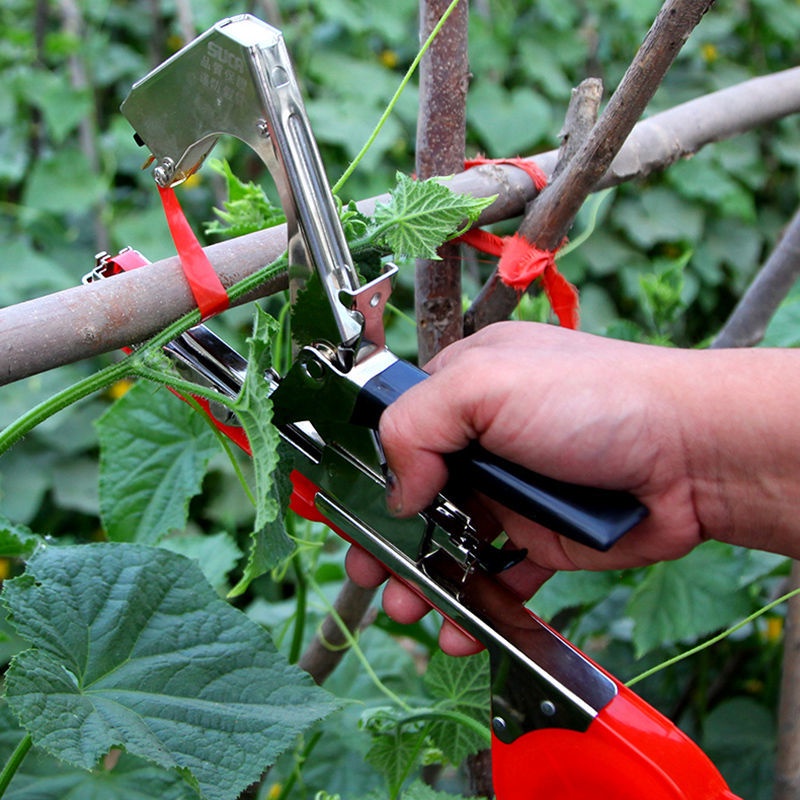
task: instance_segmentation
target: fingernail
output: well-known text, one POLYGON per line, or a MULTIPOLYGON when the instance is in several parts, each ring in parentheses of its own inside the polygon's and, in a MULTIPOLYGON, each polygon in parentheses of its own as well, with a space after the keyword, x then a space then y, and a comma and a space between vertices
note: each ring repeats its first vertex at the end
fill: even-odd
POLYGON ((385 477, 386 491, 386 502, 389 512, 394 516, 398 516, 402 514, 402 495, 400 489, 399 483, 396 476, 391 470, 387 468, 385 477))

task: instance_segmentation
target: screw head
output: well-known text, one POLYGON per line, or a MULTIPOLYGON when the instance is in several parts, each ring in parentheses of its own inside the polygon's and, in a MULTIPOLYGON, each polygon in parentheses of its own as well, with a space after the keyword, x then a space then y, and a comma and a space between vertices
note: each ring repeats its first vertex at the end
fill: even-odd
POLYGON ((549 700, 545 700, 540 703, 540 709, 542 713, 546 716, 551 717, 556 714, 557 709, 555 704, 549 700))
POLYGON ((494 716, 491 721, 491 725, 494 732, 500 737, 507 729, 507 724, 504 718, 498 716, 494 716))
POLYGON ((171 158, 166 157, 153 169, 153 177, 155 181, 160 187, 165 188, 171 184, 175 171, 175 163, 171 158))

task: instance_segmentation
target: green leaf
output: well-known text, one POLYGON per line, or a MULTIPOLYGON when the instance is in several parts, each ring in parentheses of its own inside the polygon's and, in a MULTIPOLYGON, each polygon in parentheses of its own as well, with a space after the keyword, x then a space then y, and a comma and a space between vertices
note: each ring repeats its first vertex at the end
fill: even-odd
POLYGON ((746 590, 741 589, 738 578, 739 562, 732 547, 715 542, 708 542, 677 561, 659 563, 649 568, 646 577, 631 596, 628 611, 634 622, 633 639, 638 657, 659 646, 693 639, 730 625, 749 614, 751 609, 746 590))
POLYGON ((429 728, 428 733, 434 743, 452 764, 460 764, 466 757, 487 747, 488 725, 490 717, 489 660, 486 651, 470 657, 455 658, 437 651, 432 658, 425 675, 425 685, 437 701, 435 710, 453 710, 472 718, 487 728, 487 736, 481 736, 470 728, 451 718, 442 717, 433 721, 429 728))
POLYGON ((313 685, 309 677, 278 654, 264 630, 219 598, 193 561, 161 549, 129 544, 106 543, 41 550, 32 558, 24 575, 5 584, 2 599, 15 628, 34 645, 15 658, 6 675, 6 694, 11 710, 31 735, 35 745, 74 766, 92 770, 113 745, 165 768, 179 770, 205 799, 232 800, 292 744, 296 736, 333 709, 328 695, 313 685))
POLYGON ((291 329, 294 342, 301 345, 309 344, 317 341, 338 342, 341 337, 335 322, 330 304, 324 291, 320 277, 315 271, 310 276, 297 294, 296 298, 291 308, 291 329))
POLYGON ((738 697, 725 701, 715 708, 705 720, 702 741, 703 748, 719 768, 735 793, 750 800, 768 800, 773 797, 773 789, 775 750, 775 720, 767 707, 749 698, 738 697))
POLYGON ((228 533, 222 532, 213 535, 191 534, 183 534, 166 538, 159 544, 163 548, 195 560, 200 567, 207 581, 217 589, 223 586, 229 573, 234 569, 238 561, 242 557, 242 553, 234 540, 228 533))
POLYGON ((402 800, 467 800, 461 795, 455 795, 445 792, 438 791, 419 780, 411 784, 402 794, 402 800))
MULTIPOLYGON (((0 183, 16 183, 23 178, 31 157, 26 148, 26 128, 22 120, 17 119, 8 123, 0 123, 0 183)), ((0 106, 2 106, 2 96, 0 96, 0 106)), ((0 117, 4 115, 0 110, 0 117)))
POLYGON ((38 210, 54 213, 79 213, 87 211, 101 200, 107 188, 107 180, 93 173, 85 154, 74 148, 63 148, 56 153, 34 162, 23 195, 23 204, 38 210))
POLYGON ((695 242, 700 240, 703 228, 704 216, 702 209, 689 203, 662 187, 657 187, 638 193, 633 197, 626 197, 618 202, 615 214, 616 223, 621 226, 635 244, 644 248, 649 248, 664 242, 695 242))
POLYGON ((96 458, 82 457, 78 457, 70 459, 65 459, 54 472, 52 490, 54 500, 62 508, 81 512, 93 516, 97 516, 99 507, 98 490, 98 466, 96 458))
POLYGON ((736 553, 738 565, 737 570, 739 586, 746 587, 769 576, 787 573, 791 564, 791 560, 781 554, 741 547, 737 549, 736 553))
POLYGON ((17 78, 18 89, 41 113, 48 132, 56 144, 61 144, 80 122, 93 113, 91 92, 87 89, 83 90, 76 89, 71 85, 67 71, 55 72, 39 69, 23 71, 17 78))
POLYGON ((206 422, 184 402, 165 390, 154 390, 152 385, 141 383, 136 385, 113 405, 97 424, 101 450, 100 463, 100 501, 101 517, 109 538, 115 541, 134 541, 153 545, 170 532, 186 527, 189 500, 199 492, 208 463, 219 447, 216 438, 206 422))
MULTIPOLYGON (((125 753, 113 752, 104 762, 101 768, 90 772, 69 766, 37 748, 33 748, 26 756, 5 794, 3 800, 154 800, 198 800, 199 796, 175 770, 166 770, 125 753)), ((0 762, 5 763, 15 747, 26 734, 16 723, 7 705, 0 706, 0 762)))
POLYGON ((375 733, 372 745, 366 757, 367 762, 377 769, 386 778, 390 797, 396 797, 404 783, 419 763, 426 748, 426 738, 424 730, 414 730, 399 726, 389 726, 386 730, 375 733))
POLYGON ((723 216, 732 216, 748 222, 756 222, 756 211, 751 190, 744 187, 717 164, 713 162, 710 156, 702 154, 690 160, 679 161, 671 167, 668 173, 671 182, 684 197, 702 200, 714 205, 723 216))
MULTIPOLYGON (((10 305, 30 299, 34 297, 74 287, 75 279, 55 257, 49 257, 37 251, 36 246, 24 237, 10 238, 4 236, 0 239, 3 255, 4 263, 17 266, 13 271, 4 273, 0 290, 0 301, 4 305, 10 305)), ((64 377, 57 373, 52 376, 48 374, 39 377, 38 386, 47 391, 41 384, 54 384, 64 377)), ((13 412, 4 408, 2 414, 3 420, 7 420, 13 412)))
POLYGON ((455 193, 438 180, 416 181, 398 171, 396 187, 391 191, 391 201, 387 204, 377 204, 374 215, 374 225, 392 251, 400 258, 437 258, 436 250, 443 242, 460 234, 468 225, 476 220, 483 209, 491 205, 495 198, 477 198, 455 193))
POLYGON ((287 456, 281 465, 280 435, 272 422, 272 402, 269 396, 269 386, 263 375, 270 365, 271 354, 270 339, 277 327, 276 321, 257 306, 252 335, 248 340, 248 363, 245 380, 234 407, 250 445, 254 464, 256 515, 248 561, 242 578, 231 592, 232 597, 241 594, 254 579, 291 557, 295 545, 286 533, 284 519, 291 493, 289 474, 290 461, 287 456))
POLYGON ((246 183, 235 176, 226 160, 210 159, 209 167, 225 178, 228 198, 223 204, 223 209, 214 208, 214 212, 218 219, 204 225, 205 234, 213 234, 231 238, 241 236, 283 223, 286 218, 282 208, 271 203, 261 187, 252 182, 246 183))
POLYGON ((0 514, 0 558, 24 558, 31 555, 37 548, 44 544, 44 540, 25 526, 20 524, 15 524, 0 514))
POLYGON ((605 598, 618 583, 620 574, 615 571, 594 572, 590 571, 561 571, 552 576, 537 592, 529 604, 531 609, 545 620, 550 620, 563 609, 590 606, 605 598))
POLYGON ((467 99, 468 125, 477 132, 489 155, 496 157, 512 157, 524 154, 549 135, 557 134, 557 129, 551 131, 552 115, 549 104, 528 87, 508 90, 494 81, 480 80, 470 90, 467 99))

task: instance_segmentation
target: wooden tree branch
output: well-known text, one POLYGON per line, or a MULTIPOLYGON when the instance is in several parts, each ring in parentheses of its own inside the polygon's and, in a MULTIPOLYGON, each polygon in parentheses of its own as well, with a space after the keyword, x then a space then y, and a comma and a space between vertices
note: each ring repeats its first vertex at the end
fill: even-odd
POLYGON ((595 78, 587 78, 572 90, 571 97, 565 116, 565 120, 559 135, 561 143, 558 154, 558 160, 550 180, 556 180, 584 144, 597 121, 603 90, 602 80, 595 78))
MULTIPOLYGON (((93 285, 77 287, 0 309, 0 385, 56 367, 113 350, 148 338, 195 307, 176 257, 93 285)), ((800 67, 750 80, 683 104, 638 123, 596 188, 606 188, 663 169, 709 144, 755 129, 800 111, 800 67)), ((481 216, 478 225, 518 216, 537 193, 529 177, 521 170, 508 166, 491 165, 468 170, 447 181, 452 190, 481 197, 497 195, 497 199, 481 216)), ((205 248, 224 285, 229 286, 277 258, 286 246, 286 227, 277 227, 205 248)), ((262 286, 253 296, 241 299, 241 303, 286 289, 287 281, 285 274, 262 286)), ((549 151, 530 158, 548 174, 553 174, 558 152, 549 151)), ((371 214, 377 203, 389 200, 386 194, 362 200, 358 205, 364 214, 371 214)), ((76 279, 93 265, 73 265, 76 279)))
POLYGON ((793 217, 778 244, 748 289, 742 297, 724 326, 713 342, 713 347, 745 347, 757 345, 763 338, 768 324, 780 304, 800 276, 800 209, 793 217))
MULTIPOLYGON (((454 174, 462 170, 465 156, 466 98, 468 83, 467 35, 468 19, 468 2, 462 0, 451 14, 429 48, 420 65, 420 99, 416 146, 416 173, 420 179, 454 174)), ((415 292, 419 363, 423 365, 446 345, 461 338, 463 334, 461 302, 461 269, 460 246, 448 243, 438 250, 439 260, 419 260, 416 265, 415 292)), ((450 4, 449 0, 420 0, 420 40, 425 41, 450 4)))
MULTIPOLYGON (((775 769, 775 781, 773 795, 773 800, 795 800, 800 794, 800 641, 800 596, 796 595, 787 602, 787 612, 784 633, 784 648, 778 717, 778 750, 775 769)), ((793 561, 788 590, 800 587, 800 562, 793 561)))
MULTIPOLYGON (((328 615, 323 622, 321 628, 299 660, 298 665, 312 676, 316 683, 321 685, 333 671, 347 652, 346 640, 337 621, 332 615, 328 615)), ((346 580, 334 604, 335 611, 350 631, 355 631, 362 627, 376 590, 360 588, 350 580, 346 580)))
MULTIPOLYGON (((542 250, 555 250, 567 234, 580 207, 609 167, 646 107, 683 44, 712 4, 714 0, 666 0, 647 35, 600 118, 581 148, 561 174, 544 190, 528 211, 519 229, 520 233, 542 250)), ((516 292, 502 284, 496 270, 466 315, 465 329, 470 332, 509 315, 517 303, 516 292)))
MULTIPOLYGON (((559 137, 562 143, 558 151, 556 163, 549 178, 554 182, 566 170, 567 166, 583 147, 596 123, 603 90, 602 83, 598 78, 588 78, 573 90, 559 137)), ((516 292, 501 281, 497 270, 495 270, 466 314, 464 321, 464 330, 468 335, 497 320, 498 307, 508 307, 505 317, 515 308, 519 298, 516 292)), ((526 220, 535 213, 536 197, 527 204, 526 220)))

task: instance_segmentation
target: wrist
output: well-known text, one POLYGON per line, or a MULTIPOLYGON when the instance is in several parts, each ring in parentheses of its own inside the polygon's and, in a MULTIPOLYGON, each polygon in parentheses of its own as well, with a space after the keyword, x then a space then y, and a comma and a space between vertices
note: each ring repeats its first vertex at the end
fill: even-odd
POLYGON ((685 411, 680 421, 687 470, 697 517, 703 537, 749 547, 800 556, 800 506, 798 488, 800 484, 800 417, 797 413, 800 394, 800 353, 780 350, 693 351, 685 361, 686 367, 674 388, 682 393, 676 406, 685 411))

